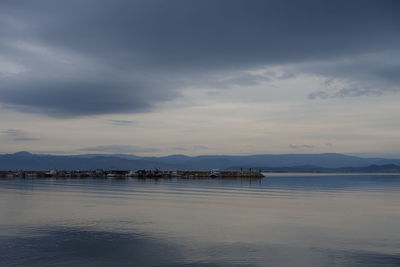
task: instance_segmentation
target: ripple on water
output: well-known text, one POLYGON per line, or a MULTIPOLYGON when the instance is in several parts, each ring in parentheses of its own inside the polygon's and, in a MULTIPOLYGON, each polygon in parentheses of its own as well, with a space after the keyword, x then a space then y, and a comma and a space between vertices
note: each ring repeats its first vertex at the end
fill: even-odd
POLYGON ((262 180, 217 180, 161 179, 157 180, 69 179, 0 180, 0 266, 72 266, 277 266, 400 266, 400 234, 397 229, 400 222, 400 176, 358 175, 339 175, 279 176, 270 175, 262 180))

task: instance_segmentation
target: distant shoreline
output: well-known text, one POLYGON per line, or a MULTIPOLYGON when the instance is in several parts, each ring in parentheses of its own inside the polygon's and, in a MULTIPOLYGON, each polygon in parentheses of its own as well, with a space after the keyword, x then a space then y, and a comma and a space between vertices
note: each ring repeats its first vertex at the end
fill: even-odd
POLYGON ((97 169, 95 170, 78 171, 62 170, 43 170, 27 171, 23 170, 11 171, 0 171, 0 178, 78 178, 131 178, 129 177, 138 178, 173 178, 177 177, 188 178, 260 178, 265 177, 261 172, 249 170, 243 171, 228 171, 224 170, 222 171, 215 169, 209 171, 189 170, 145 170, 144 169, 140 170, 109 170, 97 169))

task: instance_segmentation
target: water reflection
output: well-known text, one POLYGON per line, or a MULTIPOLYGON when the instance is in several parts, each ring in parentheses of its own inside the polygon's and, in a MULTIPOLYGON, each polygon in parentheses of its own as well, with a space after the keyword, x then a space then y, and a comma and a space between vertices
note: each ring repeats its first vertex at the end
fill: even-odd
POLYGON ((6 266, 177 266, 400 266, 400 235, 398 228, 400 221, 400 176, 354 176, 270 176, 261 180, 196 180, 162 179, 158 180, 66 179, 19 180, 0 180, 0 266, 6 266))
POLYGON ((180 258, 177 250, 173 245, 153 240, 144 236, 131 234, 123 234, 112 232, 93 231, 79 228, 56 227, 54 228, 50 227, 45 229, 37 228, 33 233, 24 233, 31 235, 4 238, 0 239, 0 248, 2 252, 2 265, 27 266, 77 266, 81 265, 100 266, 120 266, 124 265, 149 266, 159 265, 165 262, 177 262, 180 258))
POLYGON ((399 190, 400 186, 400 174, 367 174, 363 175, 349 174, 274 174, 265 174, 271 179, 262 179, 262 184, 274 188, 297 189, 324 190, 330 190, 377 191, 382 190, 386 191, 391 189, 395 190, 399 190))
POLYGON ((89 230, 78 228, 59 227, 55 228, 37 229, 30 236, 6 237, 0 238, 0 248, 1 252, 0 261, 2 266, 179 266, 258 266, 250 262, 257 262, 262 266, 400 266, 400 255, 393 255, 358 251, 328 250, 313 248, 306 249, 287 246, 257 245, 236 243, 228 246, 212 246, 195 252, 189 247, 182 247, 154 238, 142 235, 89 230), (188 256, 194 258, 203 257, 203 260, 191 261, 188 256))

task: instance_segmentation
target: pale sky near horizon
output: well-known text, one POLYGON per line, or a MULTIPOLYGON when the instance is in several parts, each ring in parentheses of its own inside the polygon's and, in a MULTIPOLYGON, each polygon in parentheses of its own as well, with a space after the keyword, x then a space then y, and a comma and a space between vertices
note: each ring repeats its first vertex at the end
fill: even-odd
POLYGON ((387 0, 377 1, 292 1, 180 0, 112 1, 61 1, 57 0, 19 1, 4 0, 0 5, 0 153, 11 153, 22 150, 37 153, 64 154, 93 153, 122 153, 142 155, 186 154, 191 155, 216 154, 334 153, 353 153, 384 156, 400 155, 400 9, 400 2, 387 0))

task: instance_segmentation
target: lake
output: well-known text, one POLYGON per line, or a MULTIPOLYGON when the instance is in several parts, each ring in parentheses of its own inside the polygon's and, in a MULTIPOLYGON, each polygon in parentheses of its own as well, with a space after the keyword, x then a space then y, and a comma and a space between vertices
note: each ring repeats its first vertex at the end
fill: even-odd
POLYGON ((203 266, 207 267, 224 266, 400 266, 400 175, 326 175, 304 174, 269 174, 261 180, 235 179, 160 179, 156 180, 118 179, 0 179, 0 266, 203 266))

